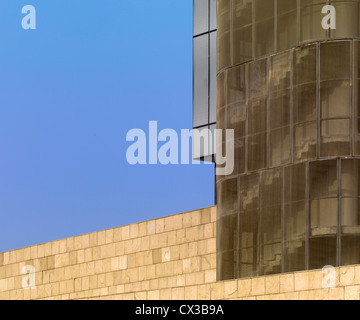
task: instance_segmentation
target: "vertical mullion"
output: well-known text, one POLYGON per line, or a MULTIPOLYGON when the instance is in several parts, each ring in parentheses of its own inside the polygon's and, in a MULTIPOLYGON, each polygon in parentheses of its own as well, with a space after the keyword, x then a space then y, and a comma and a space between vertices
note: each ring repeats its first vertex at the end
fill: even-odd
POLYGON ((317 153, 317 158, 318 160, 321 156, 321 113, 320 106, 321 108, 320 99, 321 99, 320 94, 320 85, 321 81, 320 76, 321 72, 320 68, 321 58, 320 45, 318 42, 316 45, 316 101, 317 121, 317 147, 316 145, 317 153))
POLYGON ((355 142, 354 144, 355 136, 355 115, 354 111, 355 107, 354 105, 355 99, 355 43, 353 39, 350 43, 350 56, 351 54, 350 61, 350 65, 351 87, 350 108, 350 155, 353 156, 355 155, 355 142))
POLYGON ((274 50, 275 48, 274 52, 277 52, 278 50, 277 35, 278 31, 277 33, 278 28, 277 23, 277 0, 274 0, 274 50))
POLYGON ((301 9, 300 0, 297 0, 297 43, 300 44, 301 42, 301 9))
POLYGON ((310 204, 310 168, 309 161, 306 162, 305 171, 306 169, 305 176, 305 184, 306 182, 305 189, 305 270, 309 270, 309 248, 310 228, 310 210, 309 212, 310 204))
POLYGON ((286 221, 285 212, 286 208, 285 203, 285 180, 286 182, 285 176, 286 168, 290 168, 288 167, 283 167, 282 170, 282 214, 281 218, 282 238, 282 248, 281 267, 281 273, 285 273, 285 255, 286 249, 285 251, 286 245, 286 221))
POLYGON ((337 161, 337 168, 338 188, 338 203, 337 222, 337 248, 336 252, 337 256, 336 262, 337 266, 340 266, 341 260, 340 252, 341 244, 341 195, 342 182, 341 175, 342 175, 341 166, 342 163, 340 157, 337 161))
POLYGON ((263 225, 263 219, 262 215, 263 211, 263 193, 261 189, 261 187, 263 184, 263 175, 264 171, 263 171, 259 173, 259 178, 258 176, 259 182, 259 208, 258 212, 259 216, 259 262, 259 275, 263 275, 263 228, 262 223, 263 225))

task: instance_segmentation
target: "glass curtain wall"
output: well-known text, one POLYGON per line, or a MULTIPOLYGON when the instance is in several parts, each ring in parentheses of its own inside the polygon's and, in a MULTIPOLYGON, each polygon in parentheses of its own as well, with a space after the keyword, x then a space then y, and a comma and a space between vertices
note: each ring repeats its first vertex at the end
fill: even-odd
POLYGON ((217 176, 218 204, 217 242, 217 279, 222 280, 321 268, 327 265, 339 266, 360 263, 360 164, 359 93, 360 65, 359 16, 360 1, 280 0, 221 0, 217 2, 218 12, 217 129, 235 129, 235 168, 231 176, 217 176), (321 10, 328 3, 336 8, 336 30, 325 30, 321 27, 324 15, 321 10))

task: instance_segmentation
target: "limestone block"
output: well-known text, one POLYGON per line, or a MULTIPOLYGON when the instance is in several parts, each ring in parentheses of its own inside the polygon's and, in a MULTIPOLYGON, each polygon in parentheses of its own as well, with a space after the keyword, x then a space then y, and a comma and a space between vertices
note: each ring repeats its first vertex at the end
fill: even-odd
POLYGON ((208 209, 210 208, 204 208, 206 209, 202 209, 200 213, 201 217, 201 224, 206 224, 211 223, 211 210, 208 209))
POLYGON ((172 287, 176 287, 177 285, 177 276, 169 276, 171 277, 167 277, 168 286, 169 288, 172 287))
POLYGON ((280 275, 279 284, 279 291, 280 293, 284 293, 293 292, 294 290, 294 274, 290 273, 292 274, 284 274, 280 275))
POLYGON ((146 300, 147 298, 147 292, 145 291, 141 291, 143 292, 136 292, 134 295, 134 299, 137 300, 146 300))
MULTIPOLYGON (((55 283, 51 283, 51 290, 52 296, 55 296, 60 294, 60 287, 59 282, 53 282, 55 283)), ((28 291, 35 291, 33 290, 25 290, 28 291)), ((81 291, 81 287, 80 290, 78 291, 81 291)))
POLYGON ((197 240, 202 240, 204 235, 204 227, 203 225, 199 225, 197 226, 191 227, 186 229, 185 231, 186 235, 186 239, 188 242, 199 241, 197 240))
POLYGON ((171 300, 172 298, 172 289, 170 288, 163 288, 165 289, 160 289, 159 292, 159 300, 171 300))
POLYGON ((265 280, 266 288, 266 294, 278 294, 280 291, 280 277, 277 275, 273 276, 267 276, 265 280))
POLYGON ((108 289, 106 286, 105 288, 101 288, 100 291, 100 295, 102 296, 106 296, 110 293, 108 293, 108 289))
POLYGON ((134 268, 136 265, 136 254, 134 253, 135 254, 131 254, 127 255, 127 268, 134 268))
POLYGON ((192 214, 193 213, 190 212, 182 214, 182 222, 183 228, 187 228, 192 226, 192 214))
POLYGON ((144 261, 143 265, 146 265, 153 264, 153 261, 152 252, 153 251, 149 250, 147 251, 146 251, 142 254, 144 254, 144 261))
MULTIPOLYGON (((75 251, 73 251, 69 253, 69 264, 72 265, 76 264, 77 262, 77 252, 75 251)), ((55 267, 54 264, 52 264, 49 260, 50 259, 52 258, 54 261, 55 263, 55 257, 53 256, 49 257, 48 256, 48 266, 49 268, 53 268, 55 267)))
POLYGON ((93 276, 85 277, 88 279, 89 283, 89 289, 96 289, 97 287, 97 275, 91 275, 93 276))
POLYGON ((230 299, 237 298, 238 282, 237 280, 233 280, 229 281, 225 281, 224 284, 224 299, 230 299))
POLYGON ((197 295, 198 295, 197 299, 200 300, 210 300, 211 287, 210 284, 203 284, 205 285, 201 285, 197 286, 197 295))
POLYGON ((170 256, 172 260, 179 260, 180 258, 180 246, 178 245, 174 245, 176 246, 171 246, 170 249, 170 256))
POLYGON ((150 238, 149 236, 145 236, 140 239, 141 243, 140 241, 140 249, 141 251, 145 251, 150 249, 150 238))
MULTIPOLYGON (((85 251, 82 249, 76 251, 77 255, 77 263, 80 264, 85 262, 85 251)), ((102 250, 101 254, 102 252, 105 256, 105 251, 104 254, 102 250)), ((101 248, 103 248, 102 246, 101 248)), ((103 256, 102 258, 104 258, 103 256)))
POLYGON ((301 291, 308 290, 309 288, 309 272, 298 272, 294 274, 294 279, 295 291, 301 291))
POLYGON ((155 265, 148 265, 150 266, 146 266, 146 278, 147 280, 152 279, 156 277, 156 274, 155 265))
POLYGON ((239 281, 238 279, 238 284, 237 295, 239 298, 246 297, 251 295, 252 288, 252 284, 251 279, 240 279, 239 281))
MULTIPOLYGON (((66 281, 61 281, 59 284, 59 293, 61 294, 65 294, 67 293, 67 289, 66 285, 67 285, 66 281)), ((39 293, 40 298, 41 297, 41 293, 39 293)))
POLYGON ((147 221, 147 235, 152 235, 156 233, 156 220, 151 220, 147 221))
POLYGON ((130 227, 130 236, 131 240, 133 238, 137 238, 139 235, 139 228, 138 224, 132 224, 128 227, 130 227))
POLYGON ((114 271, 119 270, 119 257, 114 257, 110 258, 111 260, 110 265, 111 263, 111 271, 114 271))
POLYGON ((158 288, 161 289, 167 288, 169 287, 168 284, 168 277, 164 277, 166 278, 160 278, 158 282, 158 288))
POLYGON ((97 277, 97 286, 98 288, 105 287, 106 283, 106 275, 104 274, 98 274, 97 277))
POLYGON ((355 276, 355 267, 353 266, 348 266, 346 267, 341 267, 339 271, 340 275, 340 285, 343 286, 353 285, 354 284, 355 276))
MULTIPOLYGON (((70 261, 70 257, 69 253, 61 253, 63 254, 55 255, 55 268, 64 267, 64 266, 68 266, 70 261)), ((40 258, 41 270, 45 270, 47 269, 47 265, 45 267, 45 261, 47 263, 48 259, 44 258, 47 260, 41 259, 40 258)))
POLYGON ((162 256, 161 249, 155 249, 153 250, 152 251, 152 260, 154 264, 157 264, 161 262, 162 260, 162 256))
POLYGON ((139 223, 138 224, 138 237, 143 237, 147 235, 147 223, 145 222, 141 222, 139 223))
POLYGON ((153 279, 151 279, 150 282, 150 290, 158 289, 159 287, 159 279, 157 278, 153 279))
POLYGON ((66 239, 61 239, 63 240, 59 240, 59 253, 63 253, 67 252, 66 243, 66 239))
MULTIPOLYGON (((111 270, 111 258, 107 258, 99 261, 101 261, 101 264, 102 272, 110 272, 111 270)), ((95 261, 95 274, 96 272, 96 265, 97 261, 95 261)))
POLYGON ((191 214, 191 226, 197 226, 201 224, 202 224, 201 221, 201 215, 202 215, 201 211, 193 211, 191 214))
POLYGON ((89 234, 89 245, 90 247, 94 247, 98 245, 97 234, 97 232, 92 232, 94 233, 89 234))
POLYGON ((188 286, 190 287, 185 287, 185 291, 184 296, 186 300, 197 300, 198 296, 197 291, 198 286, 188 286))
POLYGON ((181 288, 172 288, 171 295, 172 299, 175 300, 184 300, 185 296, 185 291, 184 287, 179 287, 181 288))
POLYGON ((190 242, 188 248, 188 256, 190 257, 194 257, 198 255, 198 242, 190 242))
MULTIPOLYGON (((213 257, 210 255, 205 255, 201 256, 201 270, 208 270, 213 269, 213 266, 214 264, 212 260, 213 257)), ((216 264, 216 261, 215 262, 216 264)))
POLYGON ((345 291, 344 287, 338 287, 334 289, 329 289, 329 299, 332 300, 344 300, 345 298, 345 291))
POLYGON ((220 300, 224 299, 224 282, 215 282, 217 283, 213 283, 209 286, 211 286, 211 300, 220 300))
POLYGON ((141 289, 142 291, 146 291, 150 290, 150 280, 145 280, 147 281, 141 281, 141 289))
POLYGON ((106 230, 105 231, 105 243, 108 244, 114 242, 114 230, 112 229, 108 229, 106 230))
POLYGON ((182 244, 186 242, 187 241, 186 236, 186 230, 184 229, 178 229, 180 230, 176 230, 176 244, 182 244))
POLYGON ((120 255, 124 255, 125 253, 125 246, 124 241, 119 241, 121 242, 116 242, 115 245, 115 255, 119 256, 120 255))
POLYGON ((105 255, 104 258, 108 258, 116 256, 115 248, 115 244, 113 243, 111 243, 104 246, 105 255))
POLYGON ((213 223, 208 223, 204 225, 204 238, 213 238, 214 236, 214 227, 213 223))
POLYGON ((88 262, 93 260, 92 253, 92 248, 87 248, 84 250, 84 254, 85 262, 88 262))
POLYGON ((145 253, 143 252, 137 252, 139 253, 135 253, 135 265, 136 267, 143 266, 145 263, 145 253))
MULTIPOLYGON (((30 252, 31 259, 36 259, 37 257, 37 251, 38 247, 36 246, 32 246, 31 249, 31 254, 30 252)), ((7 259, 6 259, 9 253, 7 252, 5 252, 4 255, 4 264, 5 266, 8 262, 7 259)), ((57 244, 60 245, 60 243, 61 242, 57 241, 57 244)), ((60 246, 59 249, 57 253, 61 252, 60 251, 60 246)))
POLYGON ((112 273, 106 273, 105 276, 105 286, 102 287, 107 287, 111 286, 115 284, 121 284, 121 280, 122 274, 121 272, 116 272, 112 273))
POLYGON ((180 259, 184 259, 189 257, 189 246, 186 242, 186 244, 182 244, 179 246, 180 258, 180 259))
MULTIPOLYGON (((66 251, 69 252, 75 250, 74 245, 74 237, 71 237, 66 239, 66 251)), ((54 241, 52 248, 52 254, 60 254, 59 253, 59 249, 60 245, 58 242, 56 245, 57 248, 55 250, 54 247, 55 242, 54 241), (54 250, 58 252, 55 253, 54 250)))
POLYGON ((131 240, 131 245, 132 251, 130 252, 139 252, 141 247, 141 239, 139 238, 135 238, 131 240))
POLYGON ((122 240, 126 240, 130 239, 130 228, 128 224, 127 226, 123 226, 122 229, 122 240))
POLYGON ((267 292, 266 291, 265 277, 258 277, 256 278, 252 278, 252 289, 251 294, 254 295, 258 296, 259 295, 263 295, 267 292))
MULTIPOLYGON (((26 261, 31 259, 31 248, 29 247, 25 248, 24 249, 24 261, 26 261)), ((51 247, 52 249, 52 246, 51 247)))
POLYGON ((210 253, 216 253, 216 238, 212 238, 205 241, 207 241, 206 247, 207 245, 207 251, 205 252, 210 253))
POLYGON ((181 286, 185 286, 186 282, 185 284, 185 275, 177 275, 176 278, 176 286, 181 287, 181 286))
POLYGON ((203 271, 199 271, 201 272, 197 272, 185 274, 185 285, 188 286, 203 284, 204 282, 205 272, 203 271))
MULTIPOLYGON (((38 253, 37 257, 40 258, 44 257, 45 255, 45 246, 44 244, 40 244, 39 246, 38 244, 38 253)), ((12 252, 9 253, 12 254, 12 252)), ((12 261, 11 262, 12 264, 12 261)))
POLYGON ((217 210, 216 206, 214 206, 210 208, 211 216, 211 220, 212 222, 216 222, 217 218, 217 210))
POLYGON ((299 300, 299 292, 286 292, 288 293, 284 293, 284 300, 299 300))
POLYGON ((177 244, 178 239, 176 237, 176 233, 177 235, 176 231, 169 231, 171 232, 167 232, 166 235, 167 242, 166 243, 167 246, 173 246, 177 244))
POLYGON ((149 245, 149 249, 156 249, 162 247, 159 244, 159 235, 157 234, 153 234, 155 235, 151 235, 150 238, 149 245))
POLYGON ((206 270, 205 273, 205 278, 204 282, 207 283, 217 282, 216 281, 216 270, 206 270))
MULTIPOLYGON (((47 269, 54 269, 55 267, 55 256, 49 256, 51 257, 47 257, 47 269)), ((70 260, 70 256, 69 254, 69 258, 70 260)))
POLYGON ((197 272, 201 270, 201 258, 197 256, 195 256, 190 258, 184 259, 182 262, 183 273, 197 272))
POLYGON ((163 233, 165 230, 164 218, 159 218, 161 219, 156 219, 155 222, 155 228, 156 234, 163 233))
POLYGON ((160 296, 160 291, 158 290, 151 290, 147 292, 147 300, 159 300, 160 296))
POLYGON ((207 254, 207 240, 201 240, 196 242, 197 244, 197 254, 200 256, 207 254))
POLYGON ((43 280, 43 284, 49 284, 50 282, 50 271, 44 271, 42 272, 43 280))
POLYGON ((166 247, 161 249, 161 261, 163 262, 167 262, 171 260, 171 256, 170 249, 169 247, 166 247))
POLYGON ((160 263, 155 265, 155 274, 157 278, 159 278, 163 276, 165 276, 165 265, 164 263, 160 263))
POLYGON ((360 298, 360 286, 358 285, 354 285, 356 286, 349 286, 345 287, 345 300, 359 300, 360 298))
MULTIPOLYGON (((50 256, 52 253, 52 243, 50 242, 48 242, 44 244, 44 256, 50 256)), ((23 260, 22 250, 19 250, 17 253, 17 258, 23 260)))
POLYGON ((308 274, 308 289, 313 290, 319 289, 323 289, 323 279, 324 275, 322 271, 323 270, 315 270, 313 271, 309 271, 308 274))

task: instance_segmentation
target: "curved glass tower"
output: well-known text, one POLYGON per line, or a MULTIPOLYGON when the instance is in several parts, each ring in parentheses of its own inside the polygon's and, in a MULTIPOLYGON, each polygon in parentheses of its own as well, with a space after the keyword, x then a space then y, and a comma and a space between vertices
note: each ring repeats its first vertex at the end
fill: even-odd
POLYGON ((360 74, 360 34, 359 19, 360 1, 290 0, 217 0, 218 33, 217 42, 217 129, 235 129, 235 169, 231 176, 217 176, 218 206, 217 243, 217 279, 221 280, 321 268, 327 265, 339 266, 360 263, 360 114, 359 110, 360 74))

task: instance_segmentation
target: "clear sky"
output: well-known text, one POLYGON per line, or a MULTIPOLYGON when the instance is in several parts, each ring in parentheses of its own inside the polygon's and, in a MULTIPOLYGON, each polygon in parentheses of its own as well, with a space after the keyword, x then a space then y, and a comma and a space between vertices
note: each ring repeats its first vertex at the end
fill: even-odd
POLYGON ((0 248, 0 252, 54 240, 214 205, 214 165, 157 165, 131 166, 126 161, 126 149, 132 143, 126 142, 126 133, 134 127, 147 131, 149 121, 157 120, 159 129, 172 128, 179 132, 192 126, 192 0, 0 0, 0 248), (36 9, 37 30, 23 30, 21 24, 23 16, 22 7, 26 5, 33 5, 36 9))

